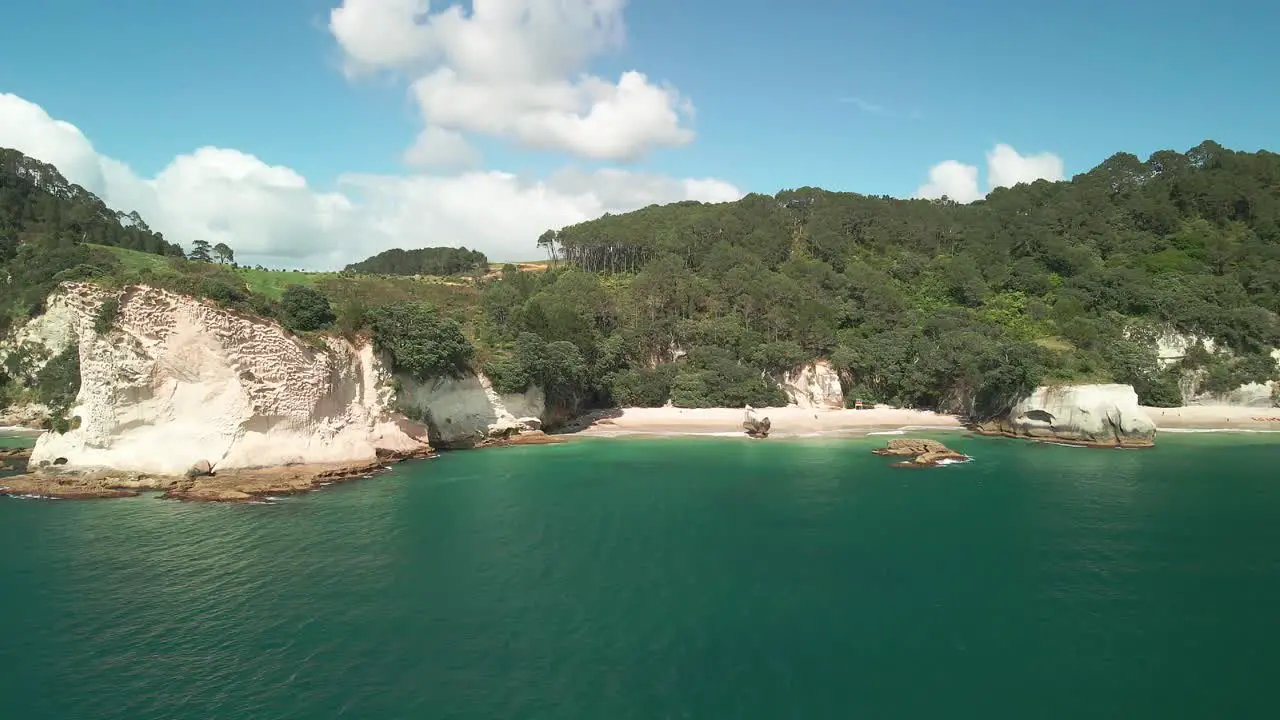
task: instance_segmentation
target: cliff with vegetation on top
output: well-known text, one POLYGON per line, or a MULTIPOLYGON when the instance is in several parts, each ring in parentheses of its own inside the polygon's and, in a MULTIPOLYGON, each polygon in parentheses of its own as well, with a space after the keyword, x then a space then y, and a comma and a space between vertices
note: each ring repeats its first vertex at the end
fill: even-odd
MULTIPOLYGON (((542 234, 535 242, 549 255, 547 272, 468 272, 447 280, 422 275, 424 259, 448 260, 442 253, 385 253, 365 261, 388 275, 338 274, 276 273, 211 262, 111 246, 112 231, 92 243, 60 221, 23 219, 20 234, 5 228, 1 257, 7 285, 0 309, 8 325, 26 322, 60 281, 84 279, 109 290, 139 285, 181 291, 229 310, 278 322, 307 342, 324 342, 323 336, 374 336, 376 349, 422 369, 429 384, 456 360, 485 375, 495 396, 517 397, 538 389, 552 423, 587 407, 675 405, 681 407, 853 404, 853 400, 941 410, 982 420, 1002 417, 1041 386, 1116 384, 1133 386, 1142 405, 1170 406, 1194 395, 1274 382, 1278 369, 1271 353, 1280 341, 1280 155, 1237 153, 1206 142, 1184 154, 1165 150, 1144 161, 1122 153, 1070 181, 1001 188, 977 203, 894 199, 804 188, 722 204, 680 203, 611 216, 542 234), (1214 350, 1161 359, 1160 341, 1171 334, 1212 340, 1214 350)), ((2 393, 30 398, 59 383, 11 372, 2 393)))

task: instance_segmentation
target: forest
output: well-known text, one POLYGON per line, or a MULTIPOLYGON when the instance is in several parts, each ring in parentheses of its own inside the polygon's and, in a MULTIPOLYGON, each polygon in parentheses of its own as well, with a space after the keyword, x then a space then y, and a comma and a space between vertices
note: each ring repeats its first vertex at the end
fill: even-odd
POLYGON ((997 413, 1036 384, 1099 381, 1131 383, 1149 405, 1178 405, 1183 373, 1198 372, 1207 391, 1276 378, 1276 364, 1267 354, 1280 344, 1280 158, 1271 152, 1240 153, 1207 141, 1185 153, 1161 151, 1144 161, 1123 152, 1071 180, 1001 188, 976 203, 898 199, 803 188, 721 204, 682 203, 652 207, 544 233, 537 242, 558 269, 545 274, 509 273, 482 289, 483 337, 492 346, 518 348, 526 334, 574 345, 581 357, 583 383, 568 401, 623 404, 732 405, 778 401, 773 379, 798 363, 827 358, 840 370, 847 397, 982 416, 997 413), (1154 338, 1169 331, 1213 339, 1219 353, 1192 352, 1178 367, 1159 368, 1154 338))
POLYGON ((489 263, 485 254, 462 247, 431 247, 410 250, 392 249, 379 253, 360 262, 346 265, 345 272, 390 275, 418 275, 441 276, 467 275, 476 273, 483 275, 489 271, 489 263))
POLYGON ((1267 354, 1280 343, 1280 155, 1236 152, 1207 141, 1185 153, 1161 150, 1145 161, 1124 152, 1069 180, 997 189, 981 201, 907 200, 801 188, 719 204, 675 203, 546 231, 529 243, 547 254, 546 271, 522 271, 509 264, 486 278, 484 255, 458 247, 386 252, 279 297, 263 296, 229 266, 180 259, 180 251, 132 217, 113 213, 82 191, 64 202, 22 190, 32 172, 0 172, 0 267, 7 284, 0 315, 17 320, 36 311, 43 294, 64 279, 162 283, 279 320, 299 333, 368 334, 399 368, 423 377, 483 368, 502 391, 543 385, 554 408, 564 413, 612 405, 765 406, 783 402, 777 379, 799 364, 825 358, 838 369, 847 398, 958 413, 979 419, 1001 412, 1037 384, 1110 381, 1132 384, 1147 405, 1181 404, 1180 380, 1194 371, 1209 392, 1276 378, 1276 364, 1267 354), (1160 368, 1154 339, 1168 332, 1213 339, 1218 352, 1192 352, 1177 366, 1160 368), (129 247, 168 257, 165 273, 124 273, 113 258, 85 244, 88 237, 98 246, 129 247), (465 283, 425 284, 403 275, 465 275, 465 283))

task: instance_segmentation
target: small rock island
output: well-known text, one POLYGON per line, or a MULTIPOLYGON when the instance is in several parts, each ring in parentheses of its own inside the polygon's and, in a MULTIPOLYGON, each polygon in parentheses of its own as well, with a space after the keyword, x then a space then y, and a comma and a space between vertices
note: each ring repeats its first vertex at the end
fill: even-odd
POLYGON ((943 443, 933 440, 905 438, 896 438, 888 441, 887 447, 872 450, 875 455, 898 457, 911 457, 911 460, 895 463, 894 467, 931 467, 958 462, 968 462, 970 457, 946 447, 943 443))

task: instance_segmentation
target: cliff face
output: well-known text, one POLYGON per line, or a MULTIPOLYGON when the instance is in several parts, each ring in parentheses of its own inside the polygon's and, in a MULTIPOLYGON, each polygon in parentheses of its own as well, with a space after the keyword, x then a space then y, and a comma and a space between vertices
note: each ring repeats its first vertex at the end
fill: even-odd
MULTIPOLYGON (((1229 406, 1268 408, 1276 406, 1276 397, 1280 389, 1280 384, 1274 381, 1246 383, 1226 392, 1211 392, 1205 388, 1205 373, 1201 371, 1184 372, 1179 384, 1184 406, 1229 406)), ((1157 338, 1158 361, 1161 367, 1167 367, 1183 359, 1192 348, 1199 346, 1209 353, 1214 354, 1225 351, 1218 349, 1212 339, 1169 332, 1157 338)), ((1280 349, 1273 349, 1271 355, 1280 371, 1280 349)))
POLYGON ((481 374, 457 379, 451 378, 439 379, 427 384, 418 383, 406 378, 401 379, 402 390, 399 395, 399 407, 412 416, 425 418, 433 445, 444 448, 465 448, 523 431, 541 429, 545 406, 545 396, 539 388, 532 387, 523 394, 500 394, 494 390, 488 378, 481 374))
POLYGON ((801 366, 785 374, 780 382, 780 386, 787 397, 790 405, 802 408, 843 408, 844 397, 841 383, 838 374, 828 361, 820 360, 813 363, 801 366))
MULTIPOLYGON (((368 344, 355 345, 339 338, 326 338, 327 349, 314 348, 271 321, 237 314, 186 296, 147 287, 132 288, 118 295, 87 284, 68 284, 50 299, 48 312, 19 332, 27 342, 44 345, 51 356, 71 344, 79 348, 81 389, 68 414, 74 429, 63 434, 47 433, 38 439, 31 463, 56 462, 70 469, 106 468, 178 475, 200 461, 208 461, 215 470, 274 466, 298 463, 367 463, 381 456, 419 453, 429 449, 427 427, 398 413, 394 378, 368 344), (110 295, 119 298, 119 311, 111 330, 99 335, 94 327, 99 308, 110 295)), ((478 432, 479 426, 458 410, 488 403, 486 394, 458 391, 452 405, 430 407, 427 415, 438 423, 478 432)), ((537 417, 533 405, 517 409, 537 417)))
POLYGON ((1084 385, 1060 388, 1041 387, 1014 407, 1007 416, 982 426, 981 430, 990 433, 1096 446, 1145 447, 1154 444, 1156 425, 1138 404, 1138 397, 1131 385, 1084 385))

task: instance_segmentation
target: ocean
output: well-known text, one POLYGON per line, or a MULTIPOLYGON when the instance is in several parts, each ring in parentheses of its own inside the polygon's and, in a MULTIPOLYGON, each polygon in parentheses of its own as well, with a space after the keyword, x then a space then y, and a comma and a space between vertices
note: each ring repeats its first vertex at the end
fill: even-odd
POLYGON ((973 462, 933 469, 901 469, 869 452, 885 440, 585 439, 560 445, 459 452, 400 466, 388 474, 259 505, 187 504, 146 496, 116 501, 0 500, 0 717, 18 720, 382 719, 953 718, 1280 718, 1280 438, 1264 435, 1162 435, 1153 450, 1096 450, 936 433, 973 462))

